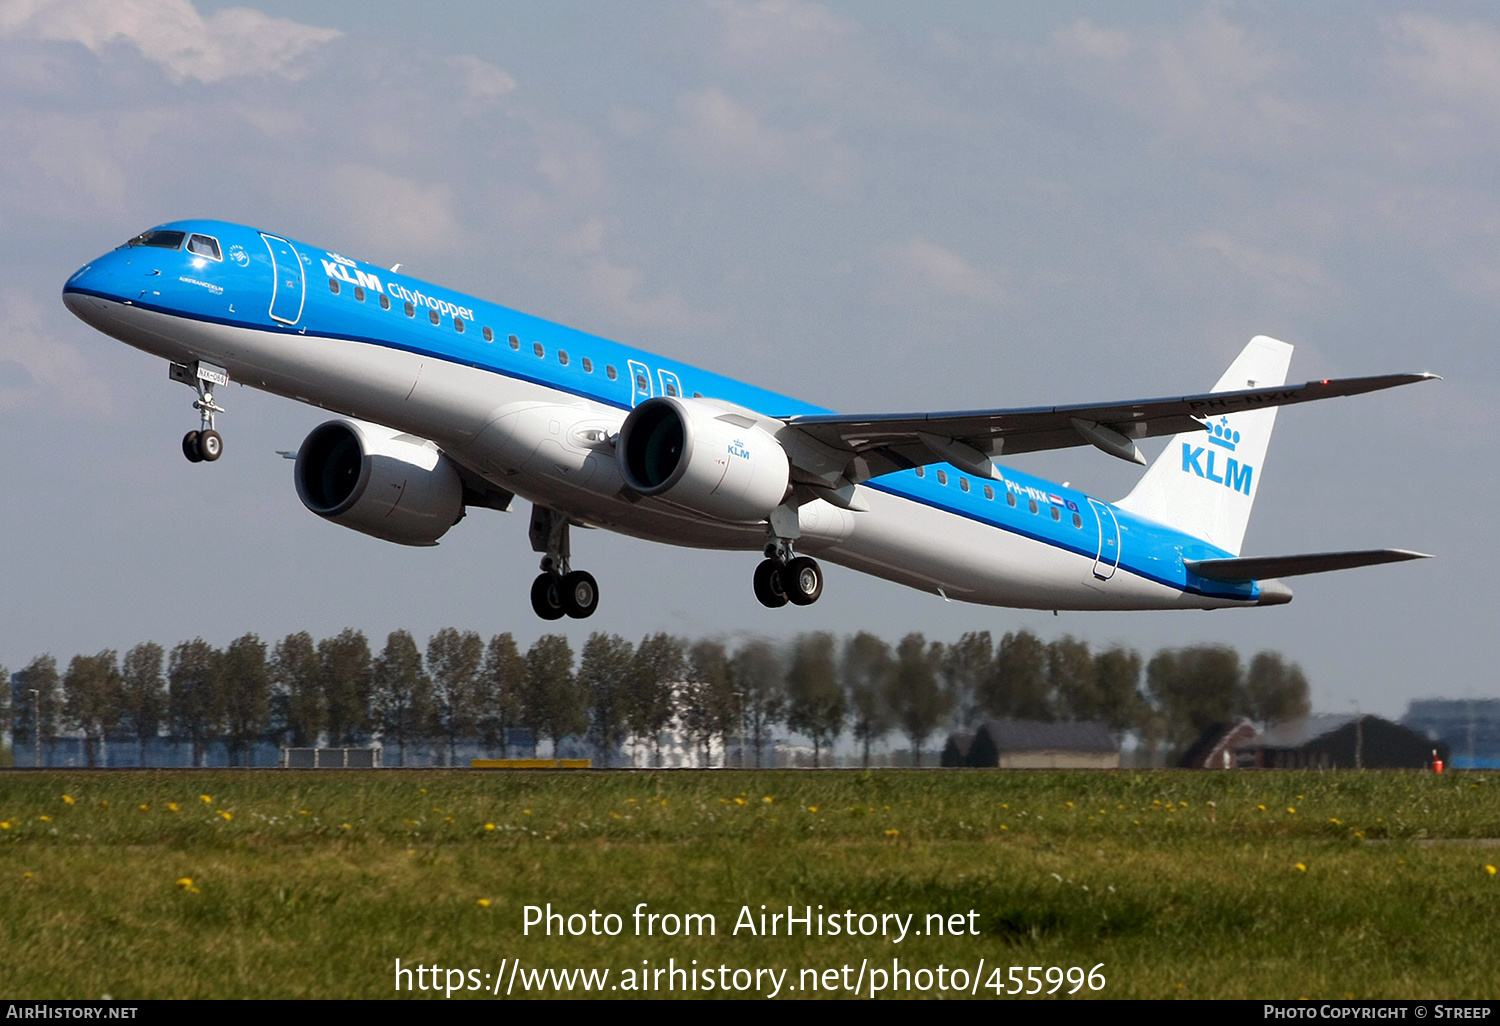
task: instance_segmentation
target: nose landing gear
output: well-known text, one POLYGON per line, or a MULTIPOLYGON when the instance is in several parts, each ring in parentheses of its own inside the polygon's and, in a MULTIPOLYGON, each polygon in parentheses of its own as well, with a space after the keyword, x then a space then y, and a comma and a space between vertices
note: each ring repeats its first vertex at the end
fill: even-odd
POLYGON ((530 526, 530 537, 534 551, 544 553, 541 563, 542 573, 534 580, 530 594, 534 611, 544 620, 555 620, 565 616, 581 619, 591 616, 598 607, 599 591, 595 578, 585 571, 572 570, 570 564, 569 522, 563 514, 534 505, 530 526))
POLYGON ((215 402, 212 389, 216 385, 227 385, 230 380, 226 369, 197 360, 192 365, 170 364, 169 377, 173 380, 195 387, 198 397, 192 407, 201 413, 201 429, 187 433, 182 440, 183 455, 191 462, 213 462, 221 457, 223 450, 223 439, 215 429, 215 415, 226 411, 215 402))

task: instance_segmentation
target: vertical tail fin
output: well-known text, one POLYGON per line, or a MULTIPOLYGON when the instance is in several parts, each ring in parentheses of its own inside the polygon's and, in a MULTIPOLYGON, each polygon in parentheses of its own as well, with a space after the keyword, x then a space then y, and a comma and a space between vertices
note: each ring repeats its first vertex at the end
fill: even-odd
MULTIPOLYGON (((1232 554, 1239 555, 1278 408, 1273 407, 1211 418, 1206 431, 1178 434, 1118 507, 1197 536, 1232 554)), ((1254 337, 1213 388, 1213 392, 1284 385, 1293 346, 1266 336, 1254 337)))

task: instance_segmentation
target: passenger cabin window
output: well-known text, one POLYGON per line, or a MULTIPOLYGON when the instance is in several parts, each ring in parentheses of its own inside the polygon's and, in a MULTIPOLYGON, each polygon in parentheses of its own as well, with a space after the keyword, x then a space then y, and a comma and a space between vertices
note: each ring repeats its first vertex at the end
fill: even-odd
POLYGON ((959 481, 961 490, 966 493, 970 491, 970 483, 968 479, 960 476, 959 481))
POLYGON ((1054 521, 1060 521, 1061 515, 1059 507, 1053 505, 1051 508, 1051 516, 1054 521))
POLYGON ((1015 507, 1017 503, 1015 494, 1012 492, 1007 492, 1006 499, 1008 506, 1015 507))
POLYGON ((487 326, 482 328, 482 334, 484 341, 488 343, 494 341, 494 334, 491 328, 487 326))
POLYGON ((612 365, 606 365, 606 374, 608 379, 612 381, 616 380, 618 376, 616 368, 612 365))
POLYGON ((942 470, 938 470, 936 473, 937 480, 940 485, 946 486, 947 482, 947 477, 946 472, 942 470))
POLYGON ((593 365, 591 359, 587 357, 583 357, 581 363, 581 365, 585 373, 593 373, 593 365))
POLYGON ((138 235, 126 243, 126 247, 135 247, 142 246, 169 249, 177 249, 181 247, 186 234, 181 231, 159 230, 151 230, 138 235))
POLYGON ((329 278, 329 287, 332 294, 336 295, 340 294, 340 282, 335 278, 329 278))
POLYGON ((925 468, 921 466, 915 467, 915 473, 918 478, 922 478, 925 477, 925 468))
POLYGON ((1028 504, 1030 513, 1035 514, 1038 512, 1038 506, 1035 500, 1029 500, 1028 504))
POLYGON ((357 285, 354 290, 354 298, 359 302, 364 302, 366 298, 365 288, 357 285))
POLYGON ((1073 526, 1076 528, 1082 528, 1082 518, 1078 513, 1074 513, 1072 517, 1073 526))
POLYGON ((565 351, 559 350, 558 355, 559 363, 564 366, 569 365, 569 359, 568 355, 565 351))
POLYGON ((454 327, 456 332, 462 334, 465 330, 465 322, 460 317, 454 317, 454 327))
POLYGON ((994 500, 994 493, 993 488, 989 485, 985 485, 983 488, 984 497, 988 500, 994 500))
POLYGON ((514 350, 519 350, 519 338, 513 334, 508 336, 508 340, 511 348, 514 350))
POLYGON ((404 314, 410 318, 414 317, 415 309, 412 303, 408 301, 403 304, 404 314))
POLYGON ((433 309, 429 309, 429 317, 431 324, 436 325, 440 324, 440 316, 437 310, 433 309))
POLYGON ((635 380, 637 390, 644 392, 650 392, 650 387, 648 381, 644 374, 637 373, 635 380))
POLYGON ((539 358, 545 358, 545 350, 543 345, 539 342, 535 342, 533 347, 535 355, 539 358))
POLYGON ((382 293, 379 298, 380 307, 384 310, 390 310, 390 302, 389 297, 382 293))
POLYGON ((197 234, 193 234, 190 238, 187 247, 188 251, 196 255, 206 257, 218 261, 223 261, 218 241, 211 237, 197 234))
POLYGON ((676 384, 669 381, 666 385, 666 392, 669 397, 676 397, 678 394, 678 390, 676 384))

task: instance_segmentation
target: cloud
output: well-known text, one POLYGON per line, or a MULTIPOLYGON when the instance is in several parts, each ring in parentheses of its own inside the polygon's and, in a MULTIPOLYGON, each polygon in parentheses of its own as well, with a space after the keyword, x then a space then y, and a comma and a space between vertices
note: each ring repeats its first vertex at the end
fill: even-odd
POLYGON ((66 405, 69 412, 81 408, 106 413, 113 407, 109 382, 93 375, 88 362, 74 346, 58 340, 43 330, 43 312, 34 299, 22 292, 8 291, 0 295, 0 410, 56 405, 59 396, 88 396, 88 403, 66 405))
POLYGON ((1454 100, 1476 100, 1500 113, 1500 29, 1484 23, 1454 23, 1429 15, 1406 15, 1384 23, 1386 35, 1396 48, 1387 58, 1390 66, 1431 94, 1454 100))
POLYGON ((471 55, 462 55, 450 59, 449 64, 460 72, 466 91, 471 99, 484 101, 497 99, 515 90, 518 84, 514 77, 496 65, 471 55))
POLYGON ((1212 230, 1200 234, 1193 240, 1194 246, 1214 253, 1234 271, 1286 299, 1303 298, 1313 289, 1326 287, 1327 277, 1317 262, 1306 258, 1284 253, 1273 253, 1233 238, 1225 232, 1212 230))
POLYGON ((209 84, 231 77, 277 73, 292 76, 294 63, 307 52, 342 35, 338 30, 312 26, 245 8, 227 8, 204 19, 188 0, 0 0, 0 37, 78 43, 97 55, 116 42, 129 43, 149 60, 163 67, 174 81, 193 79, 209 84))
POLYGON ((838 16, 822 5, 791 0, 761 0, 755 3, 738 2, 734 0, 710 0, 709 8, 720 16, 723 46, 734 56, 757 63, 798 61, 825 54, 836 41, 855 32, 858 26, 851 20, 838 16))
POLYGON ((356 243, 385 251, 393 259, 407 259, 418 254, 462 248, 461 229, 453 208, 452 189, 445 184, 425 185, 412 179, 371 166, 346 164, 335 168, 325 178, 327 200, 344 214, 343 221, 356 243))
POLYGON ((892 284, 909 287, 915 285, 927 293, 989 305, 1002 302, 1007 294, 994 275, 977 267, 956 252, 919 237, 913 237, 904 243, 886 248, 878 258, 892 284))
POLYGON ((760 116, 719 89, 711 88, 682 95, 677 102, 677 124, 671 135, 676 148, 692 162, 709 171, 740 175, 768 174, 774 176, 793 175, 809 187, 828 194, 846 191, 856 180, 856 160, 849 149, 833 138, 832 130, 822 126, 808 126, 793 132, 767 123, 760 116))

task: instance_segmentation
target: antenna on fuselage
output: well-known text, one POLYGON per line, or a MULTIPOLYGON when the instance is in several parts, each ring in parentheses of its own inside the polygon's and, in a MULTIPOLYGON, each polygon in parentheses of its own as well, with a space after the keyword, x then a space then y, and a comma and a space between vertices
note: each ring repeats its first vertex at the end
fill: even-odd
POLYGON ((402 263, 398 262, 390 268, 390 273, 397 273, 402 263))

